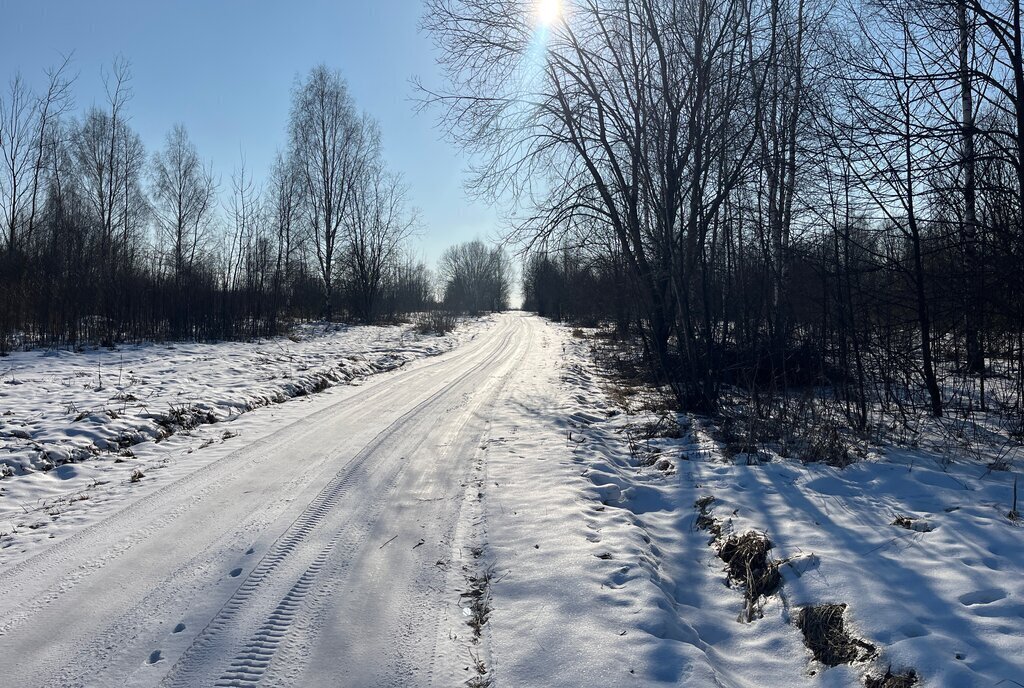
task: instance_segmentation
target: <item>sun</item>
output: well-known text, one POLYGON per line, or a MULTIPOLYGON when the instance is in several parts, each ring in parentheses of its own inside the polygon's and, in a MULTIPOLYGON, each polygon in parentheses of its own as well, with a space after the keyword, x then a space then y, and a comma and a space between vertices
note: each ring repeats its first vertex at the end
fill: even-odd
POLYGON ((550 26, 558 21, 562 15, 562 5, 561 0, 538 0, 537 15, 540 24, 544 26, 550 26))

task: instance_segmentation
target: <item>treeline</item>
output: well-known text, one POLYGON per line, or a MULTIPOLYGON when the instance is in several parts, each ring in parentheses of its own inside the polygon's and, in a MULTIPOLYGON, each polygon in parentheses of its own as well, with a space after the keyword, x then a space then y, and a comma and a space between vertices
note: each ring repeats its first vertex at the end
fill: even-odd
POLYGON ((891 403, 941 416, 952 403, 965 410, 983 408, 992 394, 1020 409, 1024 382, 1024 90, 1020 4, 1014 0, 857 0, 839 7, 816 0, 565 0, 560 20, 547 26, 515 0, 430 0, 426 24, 440 48, 449 88, 423 97, 440 108, 454 139, 478 156, 477 190, 519 202, 518 236, 531 252, 524 272, 524 305, 551 317, 616 324, 621 334, 639 333, 653 374, 689 409, 717 410, 726 390, 743 390, 755 399, 799 386, 825 389, 841 401, 852 425, 864 428, 872 408, 891 403), (995 375, 1001 382, 986 392, 986 381, 995 375))
POLYGON ((513 278, 513 270, 507 255, 501 247, 489 247, 480 240, 476 240, 450 247, 441 256, 438 267, 439 275, 444 284, 443 303, 448 310, 476 315, 483 312, 503 311, 509 309, 513 278))
POLYGON ((286 148, 280 152, 266 180, 256 180, 242 162, 224 184, 202 158, 183 125, 174 126, 158 151, 147 151, 130 122, 132 83, 128 63, 119 60, 105 76, 105 103, 75 114, 67 62, 49 72, 45 91, 36 93, 18 76, 0 98, 0 352, 16 343, 68 344, 163 338, 233 338, 273 334, 289 319, 323 317, 375 322, 431 307, 436 301, 433 277, 425 265, 411 258, 407 240, 418 222, 401 177, 383 164, 378 123, 358 110, 340 74, 319 65, 294 87, 286 148))

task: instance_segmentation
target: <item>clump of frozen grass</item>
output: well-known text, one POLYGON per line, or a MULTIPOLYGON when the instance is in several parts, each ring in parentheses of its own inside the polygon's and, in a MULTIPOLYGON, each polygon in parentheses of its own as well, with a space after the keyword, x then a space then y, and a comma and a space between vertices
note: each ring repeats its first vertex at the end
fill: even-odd
POLYGON ((1006 516, 1012 521, 1017 522, 1021 520, 1021 516, 1018 510, 1018 488, 1017 477, 1014 478, 1012 497, 1012 504, 1011 509, 1006 516))
POLYGON ((924 533, 933 531, 933 527, 930 523, 922 519, 915 519, 902 515, 897 515, 891 525, 899 526, 906 529, 924 533))
POLYGON ((852 635, 846 628, 844 616, 847 605, 843 603, 808 606, 801 609, 797 618, 797 624, 804 636, 805 645, 811 650, 815 660, 829 667, 873 659, 877 654, 877 647, 852 635))
MULTIPOLYGON (((468 600, 468 605, 464 607, 468 617, 466 622, 473 632, 472 643, 478 643, 483 635, 484 626, 488 623, 491 611, 491 584, 494 579, 494 565, 488 565, 476 574, 466 573, 468 588, 460 595, 464 605, 468 600)), ((484 661, 469 648, 469 652, 472 662, 467 668, 475 673, 464 683, 469 688, 490 688, 493 684, 493 680, 484 661)), ((479 560, 483 555, 483 546, 474 546, 470 552, 474 559, 479 560)))
POLYGON ((918 682, 918 678, 916 672, 912 669, 902 673, 893 673, 890 666, 883 675, 878 676, 868 675, 865 680, 865 684, 866 688, 914 688, 918 682))
POLYGON ((473 630, 474 642, 479 641, 484 627, 488 621, 491 610, 491 600, 490 585, 493 578, 493 567, 489 566, 476 575, 466 577, 470 587, 462 594, 462 598, 468 601, 469 618, 466 623, 473 630))
POLYGON ((190 430, 202 424, 211 424, 217 421, 216 417, 210 412, 202 410, 195 406, 187 404, 171 406, 166 414, 156 419, 157 423, 170 432, 178 430, 190 430))
POLYGON ((764 599, 775 593, 783 582, 778 568, 781 562, 770 557, 773 545, 767 535, 758 531, 749 531, 739 535, 726 533, 726 525, 710 512, 715 499, 711 494, 699 498, 693 506, 698 512, 695 522, 696 529, 711 533, 710 545, 716 548, 719 557, 725 564, 729 583, 743 588, 745 604, 740 619, 749 623, 763 615, 762 609, 764 599))
POLYGON ((743 587, 745 600, 743 616, 748 623, 761 615, 762 599, 775 593, 781 583, 778 562, 770 557, 770 552, 774 545, 764 533, 756 531, 749 531, 740 535, 731 535, 721 540, 718 549, 718 555, 725 564, 730 581, 743 587))
POLYGON ((467 668, 475 672, 473 676, 464 683, 469 688, 491 688, 494 679, 490 676, 486 665, 480 657, 476 655, 470 650, 471 665, 467 668))
POLYGON ((715 501, 715 497, 711 495, 706 495, 701 497, 695 502, 694 506, 699 512, 695 522, 696 528, 711 533, 713 541, 718 539, 722 534, 722 526, 719 520, 714 517, 710 511, 711 506, 715 501))

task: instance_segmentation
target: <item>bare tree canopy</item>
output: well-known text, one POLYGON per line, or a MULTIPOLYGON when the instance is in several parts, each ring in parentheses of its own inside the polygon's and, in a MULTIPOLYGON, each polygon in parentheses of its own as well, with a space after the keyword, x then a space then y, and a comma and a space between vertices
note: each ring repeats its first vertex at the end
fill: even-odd
POLYGON ((352 300, 351 310, 364 322, 373 322, 377 317, 383 288, 386 282, 387 272, 395 266, 401 249, 413 230, 417 218, 408 209, 406 197, 408 192, 400 177, 385 170, 378 160, 362 175, 355 192, 350 217, 345 224, 345 250, 342 263, 352 300))
POLYGON ((436 307, 432 273, 410 257, 409 242, 419 218, 401 176, 382 162, 379 125, 367 115, 359 112, 340 74, 320 65, 296 81, 285 149, 278 154, 265 182, 255 177, 243 154, 224 189, 182 124, 173 126, 158 149, 148 154, 132 123, 133 80, 129 62, 119 58, 103 73, 104 99, 73 117, 67 60, 47 72, 46 91, 36 94, 16 75, 0 100, 0 352, 13 344, 101 342, 114 343, 125 339, 239 337, 277 333, 294 318, 341 317, 373 323, 436 307))
POLYGON ((291 156, 298 168, 304 188, 304 209, 324 291, 324 316, 330 320, 332 314, 336 260, 343 227, 355 204, 360 180, 379 155, 379 134, 376 124, 366 116, 359 114, 340 73, 321 65, 310 72, 306 79, 298 84, 294 93, 290 123, 291 156))
POLYGON ((198 255, 206 248, 213 231, 212 225, 217 189, 212 169, 204 166, 184 126, 178 123, 167 135, 164 150, 154 153, 152 167, 152 190, 153 208, 162 241, 168 254, 171 270, 177 279, 190 271, 198 255))
POLYGON ((480 241, 476 240, 450 247, 443 253, 439 263, 439 273, 444 285, 444 303, 450 309, 476 314, 486 311, 500 311, 508 308, 512 281, 511 267, 507 257, 500 247, 490 248, 480 241))
MULTIPOLYGON (((523 291, 527 306, 558 318, 613 319, 619 332, 640 334, 653 378, 671 387, 685 408, 716 410, 724 388, 776 392, 798 385, 829 383, 846 402, 851 421, 864 427, 875 381, 902 381, 901 395, 939 417, 946 407, 941 377, 961 368, 980 378, 976 403, 984 405, 988 357, 997 354, 1016 369, 1016 387, 1024 392, 1024 310, 1005 293, 1023 293, 1024 90, 1019 3, 973 0, 954 3, 859 0, 840 7, 812 0, 566 0, 552 16, 539 17, 534 4, 512 0, 428 0, 424 26, 438 47, 445 85, 420 91, 423 106, 433 108, 449 137, 475 160, 471 188, 487 199, 511 201, 514 238, 527 256, 523 291)), ((896 397, 891 391, 874 400, 887 405, 896 397)))

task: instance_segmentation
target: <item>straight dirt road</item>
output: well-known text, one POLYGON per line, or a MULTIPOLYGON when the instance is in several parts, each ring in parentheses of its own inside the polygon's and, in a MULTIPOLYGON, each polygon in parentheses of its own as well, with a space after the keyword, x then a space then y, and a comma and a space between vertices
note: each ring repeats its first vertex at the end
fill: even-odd
POLYGON ((0 599, 0 684, 7 686, 188 686, 268 685, 395 686, 446 684, 451 673, 437 644, 444 635, 442 608, 459 598, 446 567, 469 494, 467 487, 490 417, 508 381, 521 370, 541 321, 509 313, 473 340, 447 354, 374 379, 341 400, 166 485, 4 572, 4 592, 0 599))

